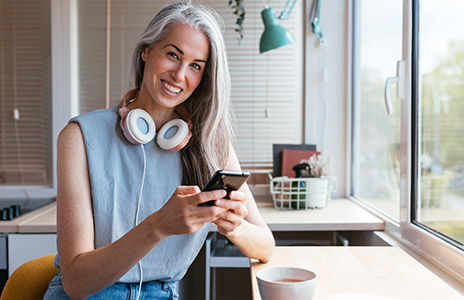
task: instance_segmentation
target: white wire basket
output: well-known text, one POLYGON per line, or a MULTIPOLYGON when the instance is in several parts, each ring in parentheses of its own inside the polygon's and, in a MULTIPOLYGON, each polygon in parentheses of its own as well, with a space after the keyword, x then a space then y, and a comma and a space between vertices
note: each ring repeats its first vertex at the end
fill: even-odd
POLYGON ((337 181, 335 177, 331 176, 323 176, 319 178, 300 178, 278 177, 273 178, 269 173, 270 183, 270 188, 275 208, 280 209, 304 209, 323 208, 331 198, 331 192, 336 190, 337 186, 337 181))

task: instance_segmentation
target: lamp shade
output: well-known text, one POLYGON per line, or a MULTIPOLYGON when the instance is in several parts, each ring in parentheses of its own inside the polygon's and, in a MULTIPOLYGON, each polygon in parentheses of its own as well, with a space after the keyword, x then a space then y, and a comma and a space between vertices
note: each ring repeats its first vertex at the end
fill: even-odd
POLYGON ((260 53, 275 49, 285 45, 293 43, 296 41, 293 35, 285 28, 278 24, 277 16, 272 8, 265 8, 261 13, 263 21, 265 28, 260 40, 260 53))

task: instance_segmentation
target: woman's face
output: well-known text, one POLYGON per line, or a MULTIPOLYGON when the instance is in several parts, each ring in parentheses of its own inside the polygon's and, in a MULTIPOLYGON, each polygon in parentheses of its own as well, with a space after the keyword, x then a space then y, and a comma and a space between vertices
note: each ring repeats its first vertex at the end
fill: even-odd
POLYGON ((202 78, 210 52, 210 45, 206 36, 203 32, 188 25, 176 25, 169 26, 166 30, 164 38, 160 41, 152 48, 146 48, 141 55, 145 65, 141 90, 145 88, 155 105, 165 108, 172 108, 178 105, 187 99, 193 92, 199 84, 202 78))

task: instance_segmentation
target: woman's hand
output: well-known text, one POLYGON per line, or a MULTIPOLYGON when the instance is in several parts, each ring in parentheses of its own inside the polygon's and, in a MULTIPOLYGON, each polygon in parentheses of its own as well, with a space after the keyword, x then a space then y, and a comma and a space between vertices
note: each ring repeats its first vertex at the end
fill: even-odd
POLYGON ((228 235, 233 233, 242 223, 244 218, 247 216, 248 212, 246 205, 246 193, 239 191, 232 191, 229 195, 230 199, 220 199, 215 201, 215 206, 224 209, 224 211, 218 214, 219 219, 212 222, 217 225, 219 232, 224 235, 228 235))
POLYGON ((153 221, 153 226, 160 234, 162 238, 172 235, 189 234, 193 233, 200 229, 206 223, 216 221, 219 215, 228 209, 216 206, 206 206, 198 207, 198 204, 222 198, 226 196, 225 190, 217 190, 205 192, 200 192, 199 186, 179 186, 165 205, 159 210, 151 215, 155 218, 153 221))

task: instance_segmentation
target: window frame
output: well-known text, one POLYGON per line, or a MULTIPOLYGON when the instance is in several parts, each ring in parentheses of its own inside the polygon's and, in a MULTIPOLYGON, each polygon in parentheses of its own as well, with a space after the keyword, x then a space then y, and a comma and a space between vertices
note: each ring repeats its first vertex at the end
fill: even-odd
POLYGON ((402 155, 407 158, 407 162, 401 168, 401 180, 407 182, 407 189, 402 190, 402 203, 406 201, 406 215, 401 221, 401 237, 407 241, 413 249, 458 278, 462 281, 464 280, 464 247, 458 247, 444 240, 438 235, 427 229, 423 225, 419 225, 414 219, 415 211, 415 206, 418 200, 418 164, 417 157, 420 145, 420 137, 419 133, 420 125, 419 115, 420 105, 420 82, 418 76, 418 71, 419 65, 418 61, 419 51, 418 43, 419 39, 419 0, 404 0, 404 7, 408 9, 403 13, 404 17, 403 42, 403 58, 408 62, 407 67, 405 87, 407 87, 405 100, 402 105, 402 135, 404 132, 404 137, 401 142, 402 151, 402 155))
POLYGON ((356 123, 355 112, 357 67, 356 52, 358 40, 356 34, 357 0, 352 0, 349 10, 349 21, 352 27, 349 32, 350 50, 351 71, 347 73, 348 83, 351 87, 349 119, 354 121, 348 125, 351 129, 348 148, 352 150, 347 157, 347 177, 349 181, 347 192, 347 197, 351 199, 385 221, 385 233, 395 238, 400 244, 412 250, 427 261, 442 270, 448 275, 460 282, 464 282, 464 248, 453 245, 447 242, 437 234, 414 221, 415 207, 418 194, 417 184, 418 176, 417 163, 417 155, 420 144, 420 137, 417 131, 420 127, 418 111, 420 100, 420 83, 418 77, 418 36, 419 0, 403 0, 403 36, 402 55, 401 59, 405 61, 405 71, 404 78, 405 96, 401 103, 401 126, 400 149, 401 155, 400 178, 400 222, 398 223, 391 219, 380 211, 370 206, 353 196, 355 181, 355 176, 353 168, 354 154, 353 147, 356 147, 355 138, 356 123))

